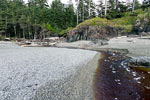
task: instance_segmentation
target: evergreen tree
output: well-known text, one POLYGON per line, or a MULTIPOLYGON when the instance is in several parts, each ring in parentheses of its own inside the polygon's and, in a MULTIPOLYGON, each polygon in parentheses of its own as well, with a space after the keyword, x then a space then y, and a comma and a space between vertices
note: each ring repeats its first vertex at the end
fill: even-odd
POLYGON ((78 12, 79 22, 81 22, 89 18, 97 17, 96 16, 96 10, 95 6, 96 6, 93 2, 92 0, 79 0, 79 4, 77 10, 78 8, 78 12))
POLYGON ((79 0, 78 3, 79 3, 77 8, 78 12, 77 15, 78 13, 78 22, 80 22, 84 21, 85 18, 86 20, 86 14, 85 16, 86 12, 85 9, 86 11, 85 5, 85 1, 83 0, 79 0))
POLYGON ((97 7, 96 10, 98 14, 99 17, 102 17, 103 15, 103 1, 101 0, 99 0, 97 5, 95 6, 97 7))
POLYGON ((0 36, 4 34, 3 33, 5 32, 5 24, 3 22, 2 14, 2 10, 0 8, 0 36))
POLYGON ((108 1, 106 0, 105 1, 105 14, 104 14, 106 17, 107 13, 108 5, 108 1))
POLYGON ((70 5, 66 8, 65 8, 64 12, 65 16, 66 27, 69 27, 67 26, 72 27, 76 25, 76 16, 74 12, 73 4, 68 4, 70 5))
POLYGON ((150 7, 150 0, 144 0, 142 6, 143 11, 144 10, 149 7, 150 7))
MULTIPOLYGON (((93 0, 76 0, 77 4, 77 10, 74 9, 73 5, 72 0, 69 0, 69 2, 67 5, 62 3, 60 0, 54 0, 50 6, 48 5, 47 0, 28 0, 28 4, 25 4, 23 0, 0 0, 0 34, 10 37, 12 36, 19 38, 28 38, 32 39, 38 37, 45 37, 44 30, 48 30, 54 32, 52 33, 57 33, 69 27, 73 27, 79 23, 82 22, 87 19, 95 17, 97 15, 101 17, 105 17, 109 19, 117 18, 121 17, 123 12, 126 12, 128 7, 118 0, 99 0, 99 4, 97 5, 94 4, 93 0), (96 12, 96 7, 97 9, 97 13, 96 12), (39 35, 41 36, 36 36, 39 35)), ((135 7, 133 8, 138 9, 140 6, 138 0, 135 0, 135 7)), ((146 8, 150 4, 149 0, 145 0, 143 4, 146 8)))
POLYGON ((96 17, 96 7, 95 9, 96 6, 94 2, 92 1, 94 0, 88 0, 89 4, 88 2, 89 6, 89 9, 88 7, 89 11, 89 16, 87 17, 91 18, 96 17))
POLYGON ((108 19, 119 18, 123 15, 121 14, 127 11, 127 7, 124 3, 123 5, 124 2, 121 2, 117 0, 109 0, 107 3, 107 10, 106 12, 106 5, 103 5, 102 7, 102 11, 105 11, 103 13, 105 14, 102 15, 105 15, 105 16, 101 16, 103 17, 106 17, 108 19), (107 11, 107 13, 107 14, 106 16, 105 13, 106 14, 107 11))
POLYGON ((140 8, 141 7, 141 3, 140 5, 139 0, 135 0, 135 10, 140 8))

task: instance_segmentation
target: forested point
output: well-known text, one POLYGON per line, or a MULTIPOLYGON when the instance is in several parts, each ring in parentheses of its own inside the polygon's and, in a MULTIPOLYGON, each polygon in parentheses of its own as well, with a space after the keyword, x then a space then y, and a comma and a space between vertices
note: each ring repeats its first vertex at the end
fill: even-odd
MULTIPOLYGON (((7 37, 17 39, 15 38, 34 39, 41 39, 52 36, 57 36, 61 37, 61 36, 65 37, 68 31, 72 30, 73 28, 77 26, 78 27, 88 22, 89 20, 86 19, 93 19, 89 21, 92 21, 92 25, 98 25, 96 24, 95 23, 100 22, 101 19, 110 23, 114 22, 118 25, 122 25, 122 26, 127 28, 127 30, 131 30, 132 26, 136 21, 137 15, 146 13, 147 12, 149 7, 150 7, 150 1, 148 0, 144 0, 142 4, 140 4, 138 0, 134 0, 131 2, 124 2, 117 0, 107 0, 103 1, 101 0, 96 4, 91 0, 75 0, 76 2, 75 6, 76 5, 78 7, 74 7, 73 1, 71 0, 68 1, 68 4, 64 4, 59 0, 54 0, 49 6, 47 0, 28 0, 28 3, 26 3, 22 0, 0 0, 0 40, 1 40, 7 37), (96 20, 91 18, 95 18, 96 16, 96 20), (100 19, 97 19, 99 17, 100 19)), ((97 24, 99 25, 100 23, 97 24)))

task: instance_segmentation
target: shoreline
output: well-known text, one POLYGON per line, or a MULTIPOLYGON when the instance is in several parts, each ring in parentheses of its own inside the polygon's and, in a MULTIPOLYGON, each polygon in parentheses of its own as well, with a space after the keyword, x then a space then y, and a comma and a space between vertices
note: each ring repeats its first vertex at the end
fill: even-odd
MULTIPOLYGON (((58 80, 55 82, 49 82, 47 83, 43 86, 39 88, 36 92, 36 95, 30 100, 37 100, 37 98, 46 98, 50 99, 46 96, 51 95, 46 91, 51 91, 51 89, 47 87, 53 87, 51 86, 52 84, 54 85, 58 82, 59 84, 59 81, 62 85, 60 86, 64 87, 62 91, 61 91, 63 95, 59 96, 59 98, 62 98, 66 100, 85 100, 100 100, 95 98, 99 98, 101 97, 97 97, 95 92, 96 88, 96 79, 98 71, 101 69, 100 64, 105 57, 104 56, 103 52, 115 52, 115 53, 119 52, 124 55, 127 55, 128 57, 129 51, 127 49, 113 48, 101 48, 87 47, 89 48, 81 47, 62 47, 52 46, 50 47, 59 48, 76 49, 88 50, 93 51, 97 51, 98 53, 84 66, 79 70, 78 70, 74 76, 69 76, 63 79, 58 80), (68 94, 63 94, 65 90, 66 88, 68 92, 69 91, 73 91, 68 94), (63 82, 67 82, 68 85, 63 84, 63 82), (74 84, 72 85, 68 82, 73 82, 74 84), (68 86, 71 87, 70 90, 68 90, 68 86), (40 92, 41 91, 43 92, 40 92), (66 96, 67 95, 67 98, 66 96)), ((58 97, 55 97, 51 96, 50 98, 54 100, 57 100, 58 97)), ((60 91, 55 93, 56 95, 60 95, 60 91), (58 92, 59 94, 57 94, 58 92)), ((13 43, 17 44, 14 42, 7 42, 9 43, 13 43)), ((62 88, 58 86, 58 88, 62 89, 62 88)))
POLYGON ((32 48, 36 47, 43 48, 43 47, 46 48, 44 47, 51 48, 52 47, 57 48, 61 48, 74 49, 88 50, 92 51, 101 52, 105 52, 103 51, 108 52, 119 52, 126 55, 127 54, 130 52, 126 49, 112 48, 107 48, 93 47, 79 47, 65 46, 56 46, 58 45, 50 46, 44 46, 38 45, 34 46, 30 45, 32 46, 28 45, 19 45, 18 42, 13 42, 7 41, 9 42, 5 41, 0 41, 0 43, 5 44, 12 43, 18 45, 20 47, 22 47, 29 48, 27 47, 32 48))
MULTIPOLYGON (((149 45, 150 43, 150 37, 148 36, 142 36, 134 37, 120 36, 122 37, 117 37, 111 38, 108 42, 108 44, 102 45, 98 44, 102 42, 102 41, 96 43, 96 44, 92 41, 82 40, 74 42, 62 42, 54 44, 52 43, 47 43, 49 44, 53 44, 51 45, 42 45, 42 42, 38 44, 36 42, 30 45, 25 45, 24 43, 24 45, 20 42, 13 42, 11 43, 16 43, 18 45, 22 47, 52 47, 61 48, 76 49, 80 49, 94 51, 102 52, 102 51, 119 52, 120 52, 127 55, 131 57, 146 56, 150 56, 150 51, 149 53, 150 49, 149 45)), ((0 40, 0 43, 9 43, 11 42, 7 42, 3 41, 1 42, 0 40)))

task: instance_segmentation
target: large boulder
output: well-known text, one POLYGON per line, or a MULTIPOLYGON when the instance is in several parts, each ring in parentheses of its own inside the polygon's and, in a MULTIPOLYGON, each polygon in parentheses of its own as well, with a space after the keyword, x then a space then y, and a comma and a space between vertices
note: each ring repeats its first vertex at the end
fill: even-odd
POLYGON ((100 26, 94 25, 96 26, 85 26, 78 28, 76 28, 68 32, 67 37, 67 41, 70 42, 76 41, 79 40, 94 40, 96 39, 107 40, 112 37, 118 36, 120 30, 119 28, 115 28, 107 25, 108 26, 100 26))
POLYGON ((135 34, 144 35, 150 35, 150 15, 146 14, 144 15, 139 15, 136 21, 136 23, 133 28, 133 32, 137 33, 135 34))

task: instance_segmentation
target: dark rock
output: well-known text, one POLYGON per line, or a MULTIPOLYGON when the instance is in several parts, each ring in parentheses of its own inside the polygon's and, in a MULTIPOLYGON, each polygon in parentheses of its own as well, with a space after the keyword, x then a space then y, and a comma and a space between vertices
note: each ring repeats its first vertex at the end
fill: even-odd
MULTIPOLYGON (((81 40, 93 40, 97 39, 101 40, 99 39, 104 40, 108 40, 110 38, 118 36, 118 34, 120 30, 119 28, 116 28, 108 26, 83 26, 85 27, 76 28, 68 32, 67 37, 67 41, 70 42, 81 40)), ((107 43, 102 43, 105 44, 107 43)))
POLYGON ((148 16, 143 16, 145 15, 141 16, 138 16, 137 21, 136 19, 136 23, 133 27, 133 30, 132 31, 137 34, 141 35, 149 35, 150 29, 150 21, 148 16), (144 33, 145 34, 143 34, 143 33, 144 33))
POLYGON ((143 66, 150 68, 150 57, 132 57, 129 61, 129 63, 130 65, 143 66))
POLYGON ((32 87, 32 85, 28 85, 27 87, 32 87))
POLYGON ((108 45, 108 41, 106 40, 94 40, 93 43, 99 46, 104 45, 108 45))

